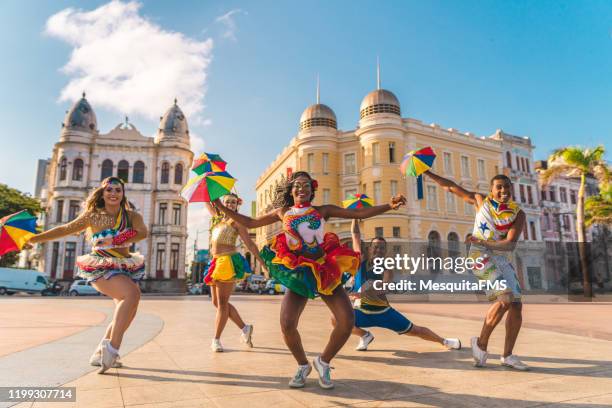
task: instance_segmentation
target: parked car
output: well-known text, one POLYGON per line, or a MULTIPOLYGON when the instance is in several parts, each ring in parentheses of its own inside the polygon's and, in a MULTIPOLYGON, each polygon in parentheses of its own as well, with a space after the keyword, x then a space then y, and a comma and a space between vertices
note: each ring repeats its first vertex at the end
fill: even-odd
POLYGON ((69 296, 96 295, 101 295, 95 288, 90 285, 92 284, 84 280, 75 280, 70 287, 69 292, 69 296))
POLYGON ((271 295, 280 294, 284 294, 286 290, 286 287, 275 280, 271 279, 266 282, 266 283, 264 291, 269 294, 271 295))
POLYGON ((28 269, 6 268, 0 268, 0 295, 11 295, 17 292, 25 292, 31 294, 40 293, 48 287, 49 283, 45 275, 38 271, 28 269))
POLYGON ((188 289, 188 294, 191 295, 204 295, 209 293, 209 287, 204 283, 198 283, 191 285, 188 289))
POLYGON ((266 282, 266 278, 262 275, 256 274, 252 274, 246 279, 247 285, 247 290, 251 292, 260 294, 264 292, 266 282))

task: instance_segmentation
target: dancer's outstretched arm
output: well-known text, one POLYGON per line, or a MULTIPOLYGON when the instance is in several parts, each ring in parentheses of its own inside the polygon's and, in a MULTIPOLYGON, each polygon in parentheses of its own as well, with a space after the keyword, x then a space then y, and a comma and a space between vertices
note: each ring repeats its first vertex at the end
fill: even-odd
POLYGON ((265 262, 261 256, 258 249, 256 245, 250 237, 247 228, 236 221, 233 226, 237 229, 240 236, 243 242, 251 254, 259 261, 266 276, 266 278, 270 278, 267 270, 265 266, 265 262))
POLYGON ((390 203, 371 207, 356 209, 347 209, 332 205, 325 205, 318 207, 320 213, 323 218, 327 219, 331 217, 354 219, 363 219, 372 217, 386 212, 390 210, 397 210, 398 208, 406 203, 406 198, 402 195, 398 195, 393 197, 392 196, 390 203))
POLYGON ((214 201, 215 206, 228 216, 237 222, 248 228, 256 228, 271 224, 280 220, 282 220, 282 212, 283 208, 279 208, 272 211, 260 217, 254 218, 249 217, 241 214, 226 207, 219 199, 218 199, 214 201))
POLYGON ((90 224, 90 212, 85 212, 74 220, 68 223, 51 229, 36 235, 29 239, 28 244, 32 244, 39 243, 64 237, 70 235, 79 233, 86 229, 90 224))
POLYGON ((445 190, 450 192, 458 196, 468 203, 477 205, 480 207, 484 198, 482 194, 476 192, 472 192, 465 189, 452 181, 437 175, 431 171, 424 172, 424 174, 431 178, 435 182, 439 185, 445 190))

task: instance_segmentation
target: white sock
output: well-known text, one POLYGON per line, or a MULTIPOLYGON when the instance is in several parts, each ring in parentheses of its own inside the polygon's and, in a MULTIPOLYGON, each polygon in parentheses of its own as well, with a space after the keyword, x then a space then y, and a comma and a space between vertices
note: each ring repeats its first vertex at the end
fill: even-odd
POLYGON ((309 365, 308 363, 304 365, 299 365, 300 370, 301 369, 304 369, 310 366, 309 365))
POLYGON ((246 334, 248 330, 248 327, 251 325, 246 324, 245 325, 242 329, 242 332, 246 334))
POLYGON ((112 353, 116 355, 119 354, 119 350, 114 348, 109 341, 107 344, 107 349, 112 352, 112 353))
POLYGON ((329 366, 329 363, 323 361, 320 356, 318 358, 320 363, 325 366, 329 366))

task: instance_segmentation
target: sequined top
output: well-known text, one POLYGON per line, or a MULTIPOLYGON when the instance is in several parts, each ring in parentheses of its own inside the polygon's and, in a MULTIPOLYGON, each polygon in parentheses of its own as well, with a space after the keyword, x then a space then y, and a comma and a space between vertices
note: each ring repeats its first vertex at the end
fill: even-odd
POLYGON ((238 230, 230 224, 231 221, 227 220, 223 220, 215 224, 211 233, 211 241, 217 245, 224 245, 234 247, 236 246, 236 241, 239 235, 238 230))

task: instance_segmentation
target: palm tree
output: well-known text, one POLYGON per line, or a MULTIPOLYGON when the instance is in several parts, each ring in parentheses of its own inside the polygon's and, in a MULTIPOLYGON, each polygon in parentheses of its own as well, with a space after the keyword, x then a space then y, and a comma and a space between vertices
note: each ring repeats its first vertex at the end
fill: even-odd
POLYGON ((587 198, 585 202, 585 226, 589 227, 594 224, 599 224, 608 226, 612 226, 612 184, 605 184, 600 187, 600 194, 587 198))
POLYGON ((556 178, 564 176, 569 177, 580 177, 580 185, 578 193, 576 213, 576 227, 578 239, 579 254, 583 280, 584 293, 585 297, 592 297, 592 291, 591 280, 588 271, 588 263, 585 245, 586 238, 585 231, 585 214, 584 207, 585 201, 584 197, 585 193, 586 179, 587 175, 592 175, 597 178, 601 186, 608 184, 610 179, 610 169, 603 158, 605 153, 605 148, 601 145, 593 149, 574 146, 566 147, 558 149, 551 154, 548 160, 548 168, 541 173, 543 184, 548 184, 556 178))

